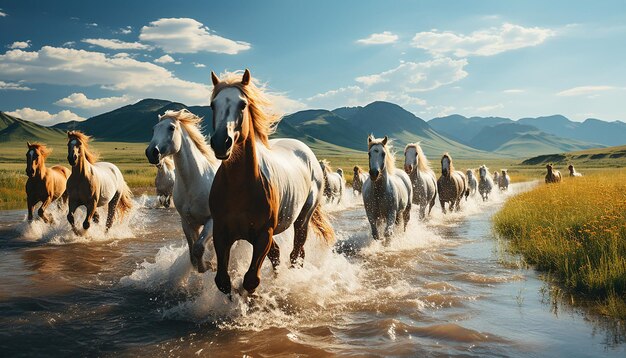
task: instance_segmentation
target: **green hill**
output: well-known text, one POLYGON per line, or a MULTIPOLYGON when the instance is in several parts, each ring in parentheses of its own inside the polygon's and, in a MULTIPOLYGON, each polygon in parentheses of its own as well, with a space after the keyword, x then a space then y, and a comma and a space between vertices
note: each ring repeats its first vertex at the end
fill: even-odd
POLYGON ((527 165, 539 165, 549 163, 553 163, 559 165, 566 165, 572 162, 575 166, 604 167, 626 167, 626 145, 621 146, 617 146, 602 148, 595 148, 586 150, 560 153, 556 154, 547 154, 536 156, 525 160, 520 164, 527 165))
POLYGON ((32 122, 13 117, 3 112, 0 112, 0 142, 25 141, 35 141, 47 143, 54 142, 60 142, 65 140, 66 134, 63 130, 42 126, 32 122))

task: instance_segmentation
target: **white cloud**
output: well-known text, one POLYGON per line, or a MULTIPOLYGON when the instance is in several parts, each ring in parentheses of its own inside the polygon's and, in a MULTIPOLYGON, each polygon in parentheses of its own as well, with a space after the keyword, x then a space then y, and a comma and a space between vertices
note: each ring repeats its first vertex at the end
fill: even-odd
POLYGON ((527 90, 519 89, 506 89, 508 90, 504 90, 503 93, 508 94, 519 94, 527 92, 525 91, 527 90))
POLYGON ((396 93, 388 91, 369 91, 364 89, 359 86, 348 86, 318 94, 308 98, 306 100, 310 107, 330 109, 346 106, 363 106, 375 101, 386 101, 395 103, 410 108, 414 108, 426 105, 428 103, 421 98, 413 97, 405 93, 396 93))
POLYGON ((33 90, 33 89, 23 85, 20 83, 15 83, 0 81, 0 91, 5 90, 29 91, 33 90))
POLYGON ((96 23, 87 23, 86 25, 89 27, 98 27, 98 24, 96 23))
POLYGON ((125 26, 127 27, 120 28, 118 31, 118 33, 123 34, 130 34, 132 31, 132 27, 130 26, 125 26))
POLYGON ((181 64, 181 62, 180 61, 176 61, 174 58, 169 55, 166 54, 154 60, 155 63, 165 64, 168 63, 181 64))
POLYGON ((488 113, 494 111, 505 108, 503 104, 499 103, 500 104, 482 106, 478 107, 468 107, 464 108, 467 110, 472 110, 476 112, 484 113, 488 113))
POLYGON ((25 49, 30 47, 31 43, 30 39, 26 41, 17 41, 8 46, 11 49, 25 49))
POLYGON ((355 41, 360 44, 367 45, 377 45, 394 43, 398 41, 399 36, 388 31, 385 31, 381 33, 374 33, 366 38, 355 41))
POLYGON ((424 49, 435 55, 441 55, 451 53, 459 57, 474 56, 492 56, 507 51, 538 45, 544 42, 550 37, 555 36, 556 32, 550 29, 537 27, 525 27, 508 23, 504 23, 501 27, 494 27, 473 32, 468 35, 460 34, 456 34, 452 32, 442 32, 435 30, 417 33, 412 40, 412 46, 418 48, 424 49))
POLYGON ((196 63, 194 62, 192 63, 194 67, 199 68, 204 68, 207 66, 201 63, 196 63))
POLYGON ((0 9, 0 17, 4 17, 8 16, 5 12, 1 11, 3 9, 0 9))
POLYGON ((76 42, 74 41, 68 41, 62 44, 63 47, 74 47, 76 44, 76 42))
POLYGON ((48 126, 63 122, 72 121, 72 120, 81 121, 85 120, 85 118, 81 117, 74 113, 68 110, 63 110, 55 114, 52 114, 48 112, 25 107, 26 108, 17 109, 13 111, 6 113, 12 116, 37 123, 41 125, 48 126))
POLYGON ((118 50, 151 50, 153 47, 137 42, 127 42, 117 39, 104 39, 101 38, 97 39, 82 39, 82 42, 101 47, 109 49, 118 50))
POLYGON ((139 38, 142 41, 151 43, 169 53, 196 53, 201 51, 228 54, 235 54, 250 49, 251 45, 247 42, 231 40, 212 33, 208 28, 201 23, 191 18, 163 18, 152 22, 147 26, 142 27, 139 38))
POLYGON ((133 101, 129 96, 125 95, 118 97, 108 97, 91 99, 82 93, 72 93, 72 94, 55 102, 54 104, 60 106, 85 109, 90 110, 95 110, 93 109, 101 110, 105 109, 106 110, 114 109, 123 105, 129 104, 133 101))
POLYGON ((608 91, 616 89, 616 87, 603 85, 599 85, 595 86, 581 86, 568 89, 557 93, 556 96, 572 96, 591 95, 600 92, 608 91))

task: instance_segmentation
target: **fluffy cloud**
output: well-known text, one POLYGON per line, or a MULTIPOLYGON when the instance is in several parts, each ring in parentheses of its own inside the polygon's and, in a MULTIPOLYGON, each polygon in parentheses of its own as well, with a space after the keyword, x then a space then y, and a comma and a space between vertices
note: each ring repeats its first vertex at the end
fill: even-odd
POLYGON ((196 63, 194 62, 192 63, 194 67, 199 68, 204 68, 207 66, 201 63, 196 63))
POLYGON ((355 41, 360 44, 367 45, 375 45, 388 44, 392 43, 397 42, 399 36, 388 31, 384 31, 383 33, 374 33, 366 38, 355 41))
POLYGON ((29 40, 26 41, 18 41, 14 42, 10 45, 9 46, 10 49, 25 49, 31 46, 31 41, 29 40))
POLYGON ((556 95, 565 97, 570 96, 574 96, 591 95, 596 94, 600 92, 608 91, 616 89, 616 87, 603 85, 597 86, 581 86, 568 89, 557 93, 556 95))
POLYGON ((132 32, 132 28, 131 26, 127 26, 123 28, 120 28, 118 31, 118 33, 123 34, 130 34, 132 32))
POLYGON ((4 17, 8 16, 5 12, 1 11, 3 9, 0 9, 0 17, 4 17))
POLYGON ((12 83, 8 82, 0 81, 0 91, 5 90, 29 91, 33 89, 23 85, 20 83, 12 83))
POLYGON ((375 101, 386 101, 395 103, 413 109, 417 107, 426 105, 428 103, 421 98, 413 97, 405 93, 397 93, 389 91, 369 91, 359 86, 348 86, 315 95, 306 99, 310 107, 332 109, 345 106, 363 106, 375 101))
POLYGON ((55 102, 54 105, 91 110, 95 109, 100 110, 106 109, 107 110, 116 108, 122 105, 129 104, 133 101, 128 95, 117 97, 108 97, 92 99, 88 98, 84 93, 73 93, 72 94, 55 102))
POLYGON ((15 111, 7 112, 6 113, 12 116, 37 123, 41 125, 48 126, 63 122, 72 121, 70 120, 82 121, 86 118, 81 117, 74 113, 68 110, 63 110, 55 114, 47 112, 26 107, 21 109, 16 109, 15 111))
POLYGON ((180 61, 176 61, 174 58, 169 55, 166 54, 154 60, 155 63, 159 63, 164 64, 168 63, 181 64, 181 62, 180 61))
POLYGON ((101 38, 97 39, 82 39, 82 42, 101 47, 114 50, 151 50, 153 47, 137 42, 126 42, 121 40, 115 39, 104 39, 101 38))
POLYGON ((494 27, 473 32, 468 35, 461 34, 457 34, 450 32, 442 32, 435 30, 417 33, 412 40, 412 46, 418 48, 424 49, 435 55, 441 55, 451 53, 459 57, 474 56, 492 56, 507 51, 538 45, 545 41, 556 34, 553 30, 545 28, 535 27, 525 27, 512 24, 506 23, 499 27, 494 27))
POLYGON ((142 27, 139 38, 142 41, 151 43, 169 53, 186 53, 209 52, 229 54, 235 54, 250 49, 251 45, 247 42, 231 40, 212 33, 209 29, 201 23, 191 18, 163 18, 152 22, 147 26, 142 27))

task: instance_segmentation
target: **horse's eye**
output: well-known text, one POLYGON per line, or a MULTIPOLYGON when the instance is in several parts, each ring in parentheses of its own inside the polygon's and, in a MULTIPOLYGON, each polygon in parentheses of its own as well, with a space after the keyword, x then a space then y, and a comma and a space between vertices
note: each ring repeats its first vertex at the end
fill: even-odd
POLYGON ((169 129, 169 131, 174 131, 175 129, 175 127, 174 126, 170 126, 169 129))
POLYGON ((242 101, 242 102, 239 103, 239 110, 242 111, 244 110, 247 105, 247 103, 246 103, 242 101))

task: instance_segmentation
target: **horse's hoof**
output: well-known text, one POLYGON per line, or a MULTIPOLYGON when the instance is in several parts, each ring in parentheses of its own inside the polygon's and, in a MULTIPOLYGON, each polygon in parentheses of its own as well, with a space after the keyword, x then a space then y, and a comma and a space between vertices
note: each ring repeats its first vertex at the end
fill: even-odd
POLYGON ((90 223, 87 221, 83 222, 83 226, 82 224, 84 230, 88 230, 90 226, 90 223))

